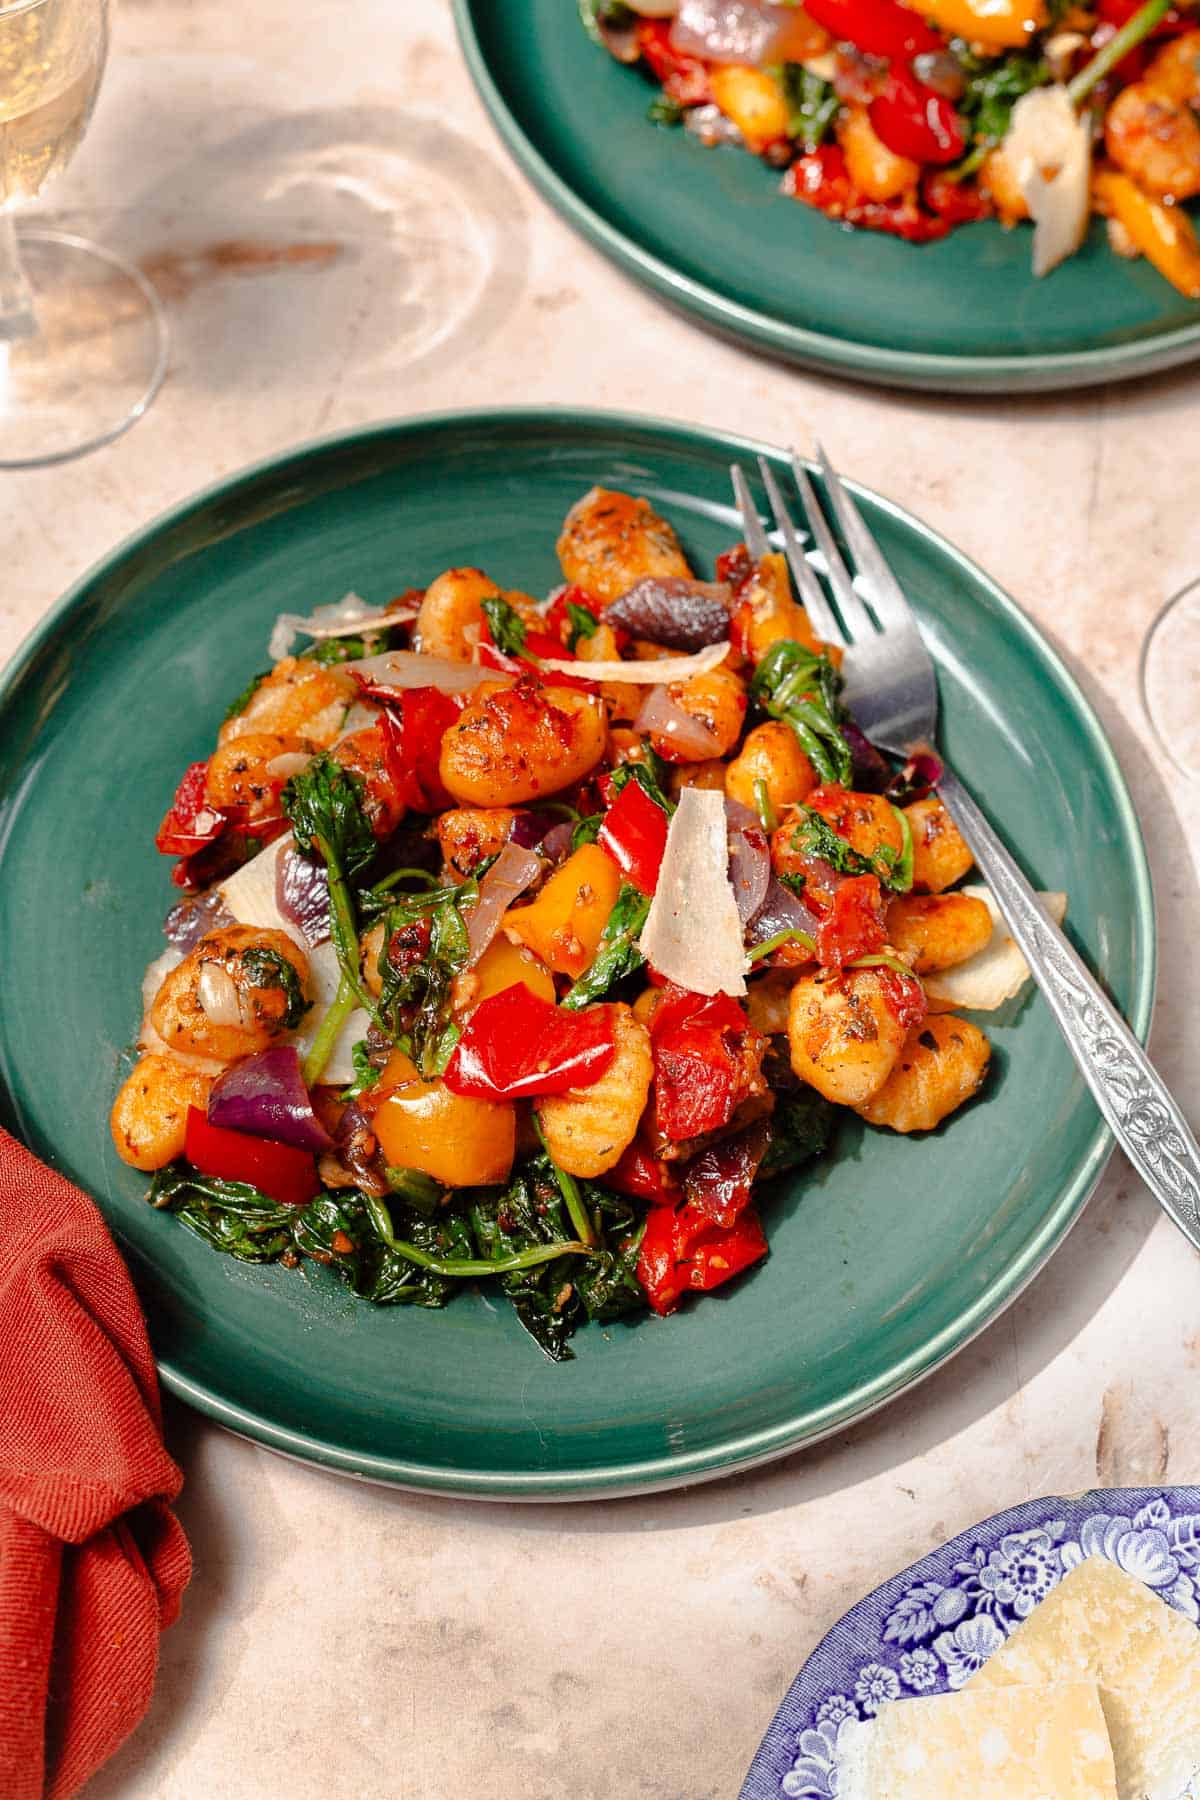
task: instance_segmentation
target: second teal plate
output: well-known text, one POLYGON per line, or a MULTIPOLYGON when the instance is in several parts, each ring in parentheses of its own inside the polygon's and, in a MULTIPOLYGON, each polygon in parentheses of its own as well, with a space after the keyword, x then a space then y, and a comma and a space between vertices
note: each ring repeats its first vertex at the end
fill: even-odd
POLYGON ((850 231, 778 193, 779 174, 741 150, 707 150, 685 131, 655 128, 645 117, 654 89, 636 70, 620 66, 585 36, 575 0, 453 0, 460 35, 476 84, 508 148, 550 203, 626 271, 696 318, 754 347, 830 373, 897 386, 980 393, 1081 387, 1170 368, 1200 355, 1200 305, 1185 299, 1145 262, 1118 259, 1096 221, 1082 252, 1041 281, 1031 275, 1029 229, 1005 231, 994 220, 970 225, 931 245, 914 246, 872 231, 850 231))

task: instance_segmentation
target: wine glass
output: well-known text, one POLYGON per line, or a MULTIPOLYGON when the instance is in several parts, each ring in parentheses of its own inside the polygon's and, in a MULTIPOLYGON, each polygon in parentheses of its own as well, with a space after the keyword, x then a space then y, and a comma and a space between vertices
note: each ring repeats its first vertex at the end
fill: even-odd
POLYGON ((89 122, 107 55, 110 0, 0 0, 0 467, 31 467, 68 459, 109 441, 142 415, 160 385, 166 367, 167 329, 155 291, 138 271, 115 255, 76 236, 40 229, 17 231, 13 210, 67 164, 89 122))
POLYGON ((1200 577, 1169 600, 1154 622, 1143 646, 1140 675, 1143 703, 1164 752, 1182 773, 1200 780, 1200 577))

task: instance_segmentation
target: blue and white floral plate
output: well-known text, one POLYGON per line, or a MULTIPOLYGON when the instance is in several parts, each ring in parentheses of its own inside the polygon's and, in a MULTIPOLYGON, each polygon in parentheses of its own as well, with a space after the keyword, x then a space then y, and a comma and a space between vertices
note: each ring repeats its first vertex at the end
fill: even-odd
POLYGON ((833 1800, 837 1793, 837 1737, 843 1721, 870 1718, 893 1699, 948 1692, 962 1687, 1069 1570, 1089 1556, 1102 1555, 1137 1577, 1187 1618, 1200 1625, 1200 1487, 1096 1490, 1077 1497, 1033 1500, 972 1528, 888 1581, 847 1613, 818 1646, 793 1683, 758 1750, 741 1791, 740 1800, 833 1800))

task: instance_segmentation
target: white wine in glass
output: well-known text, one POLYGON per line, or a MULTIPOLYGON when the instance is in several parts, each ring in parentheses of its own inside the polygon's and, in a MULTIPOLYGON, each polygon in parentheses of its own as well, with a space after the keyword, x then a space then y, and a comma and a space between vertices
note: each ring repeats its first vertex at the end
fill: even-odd
POLYGON ((110 440, 140 416, 159 387, 166 365, 166 331, 158 300, 146 279, 122 259, 79 238, 38 229, 17 232, 16 208, 34 197, 69 162, 90 120, 107 56, 109 0, 0 0, 0 467, 27 467, 63 460, 110 440))

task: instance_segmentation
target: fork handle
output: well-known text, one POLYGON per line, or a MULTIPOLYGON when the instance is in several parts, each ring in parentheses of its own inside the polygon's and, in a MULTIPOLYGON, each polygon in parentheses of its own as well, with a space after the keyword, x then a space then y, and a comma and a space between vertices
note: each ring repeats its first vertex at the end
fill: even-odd
POLYGON ((987 880, 1006 924, 1025 957, 1104 1116, 1131 1162, 1158 1202, 1195 1247, 1200 1249, 1200 1149, 1179 1107, 1131 1031, 1061 931, 1049 920, 1032 888, 966 788, 945 764, 937 788, 987 880))

